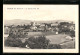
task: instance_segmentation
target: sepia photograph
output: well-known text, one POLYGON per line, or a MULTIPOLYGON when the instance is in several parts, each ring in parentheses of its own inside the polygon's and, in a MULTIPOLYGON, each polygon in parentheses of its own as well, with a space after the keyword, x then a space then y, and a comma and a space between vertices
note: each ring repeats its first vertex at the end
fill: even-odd
POLYGON ((3 5, 3 53, 78 53, 79 45, 78 23, 78 11, 79 13, 78 9, 78 5, 3 5))

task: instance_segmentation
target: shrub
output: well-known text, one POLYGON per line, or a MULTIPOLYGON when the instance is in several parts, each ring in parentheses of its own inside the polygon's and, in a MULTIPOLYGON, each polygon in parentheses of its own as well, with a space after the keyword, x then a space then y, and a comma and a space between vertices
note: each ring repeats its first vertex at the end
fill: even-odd
POLYGON ((32 49, 61 49, 61 46, 58 44, 50 44, 50 40, 49 40, 44 36, 41 36, 37 37, 31 37, 27 40, 26 40, 24 44, 27 45, 32 49))
POLYGON ((26 44, 32 49, 46 49, 49 43, 49 42, 48 38, 47 40, 45 36, 40 36, 38 37, 31 37, 24 43, 26 44))
POLYGON ((70 35, 71 37, 75 37, 75 31, 70 31, 70 35))
POLYGON ((48 49, 61 49, 61 46, 58 44, 49 44, 48 49))
POLYGON ((49 49, 61 49, 61 45, 57 44, 50 44, 48 48, 49 49))
POLYGON ((20 39, 16 38, 14 38, 8 37, 5 41, 5 46, 16 47, 20 47, 22 45, 22 41, 20 39))

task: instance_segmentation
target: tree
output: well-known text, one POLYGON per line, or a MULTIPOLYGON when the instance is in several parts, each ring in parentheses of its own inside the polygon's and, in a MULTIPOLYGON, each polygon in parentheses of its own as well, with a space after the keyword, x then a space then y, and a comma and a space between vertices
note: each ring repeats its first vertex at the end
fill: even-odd
POLYGON ((31 25, 27 25, 26 24, 25 29, 30 29, 31 25))
POLYGON ((70 24, 67 22, 61 22, 58 26, 60 34, 61 33, 65 33, 70 32, 70 29, 68 28, 70 24))
POLYGON ((75 31, 71 30, 73 31, 70 31, 70 35, 71 37, 75 37, 75 31))
POLYGON ((20 25, 17 25, 17 28, 20 28, 20 25))
POLYGON ((58 44, 51 44, 49 39, 48 39, 44 36, 40 36, 38 37, 31 37, 27 40, 26 40, 24 44, 26 47, 26 45, 30 47, 28 48, 35 49, 61 49, 61 46, 58 44))
POLYGON ((5 41, 5 46, 16 47, 20 47, 22 45, 22 41, 20 39, 16 38, 8 37, 5 41))
POLYGON ((31 37, 27 40, 25 42, 26 46, 27 45, 32 49, 46 49, 49 43, 49 42, 48 38, 47 40, 45 36, 40 36, 38 37, 31 37))

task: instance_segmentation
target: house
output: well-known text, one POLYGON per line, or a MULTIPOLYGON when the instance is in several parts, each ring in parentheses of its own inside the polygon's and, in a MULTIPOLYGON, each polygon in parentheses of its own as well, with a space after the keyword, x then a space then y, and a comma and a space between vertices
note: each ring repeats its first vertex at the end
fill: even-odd
POLYGON ((58 26, 58 24, 56 23, 52 23, 51 26, 54 27, 58 26))
POLYGON ((40 24, 40 27, 44 27, 46 25, 44 24, 40 24))
POLYGON ((29 23, 32 25, 30 26, 35 26, 37 24, 34 22, 29 23))
POLYGON ((42 27, 38 28, 37 27, 37 31, 44 31, 44 28, 42 27))
POLYGON ((35 26, 31 26, 31 28, 30 26, 31 30, 36 30, 38 28, 35 26))

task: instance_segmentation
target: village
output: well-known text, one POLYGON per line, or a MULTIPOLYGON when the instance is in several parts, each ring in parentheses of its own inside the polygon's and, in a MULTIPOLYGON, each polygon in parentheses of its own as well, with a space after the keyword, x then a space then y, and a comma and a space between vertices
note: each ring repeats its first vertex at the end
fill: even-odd
MULTIPOLYGON (((60 27, 59 28, 60 24, 61 23, 56 22, 54 23, 40 23, 30 22, 30 24, 25 25, 27 24, 20 25, 16 25, 4 26, 4 29, 5 33, 9 33, 12 29, 15 33, 16 32, 19 30, 23 30, 23 32, 48 32, 46 31, 54 32, 54 30, 57 35, 58 33, 60 30, 59 31, 60 27)), ((75 24, 66 22, 61 22, 63 23, 62 28, 63 29, 69 29, 71 31, 75 31, 75 24)))
POLYGON ((65 46, 65 43, 70 41, 70 42, 74 43, 69 47, 67 48, 74 48, 74 44, 75 34, 75 24, 72 22, 62 22, 48 23, 40 23, 30 22, 30 24, 16 25, 4 26, 4 34, 8 34, 8 38, 12 38, 10 37, 15 38, 20 38, 24 44, 27 38, 28 39, 31 37, 36 37, 43 36, 47 36, 45 37, 51 41, 50 43, 53 44, 59 44, 63 46, 65 48, 63 45, 63 42, 65 46))

